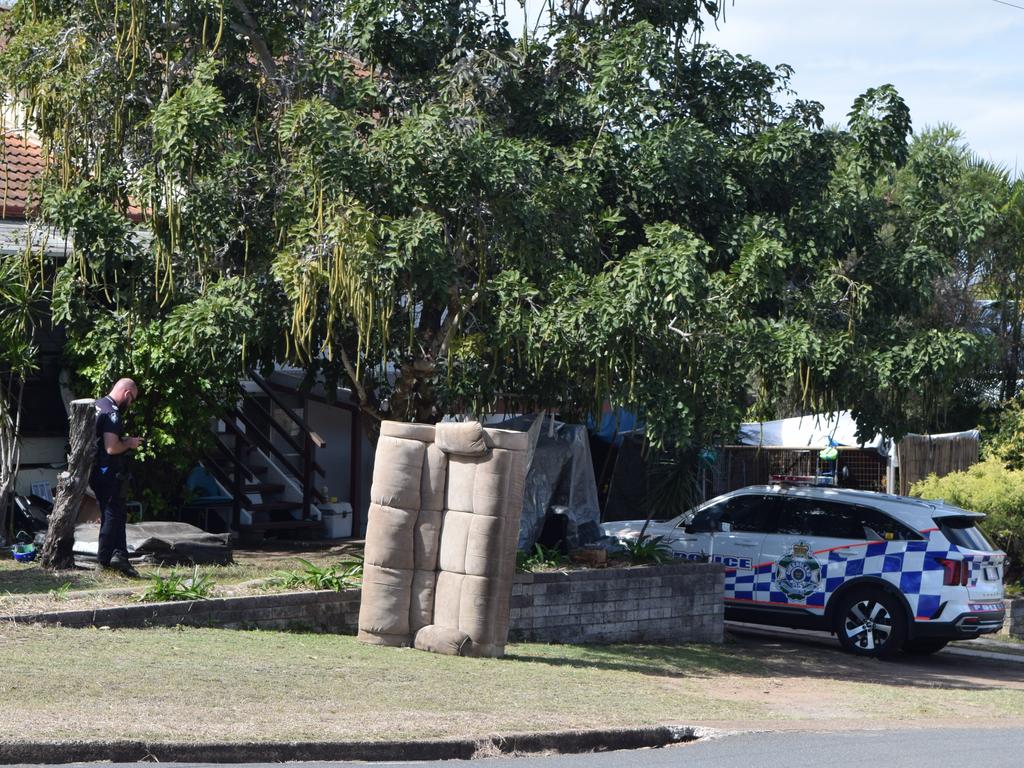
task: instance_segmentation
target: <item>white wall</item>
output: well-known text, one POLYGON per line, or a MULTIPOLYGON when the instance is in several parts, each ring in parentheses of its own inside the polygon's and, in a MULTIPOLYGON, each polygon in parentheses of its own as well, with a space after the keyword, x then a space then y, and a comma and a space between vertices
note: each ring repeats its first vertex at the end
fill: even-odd
POLYGON ((313 401, 309 401, 309 412, 307 417, 311 427, 326 441, 326 446, 316 451, 317 462, 325 469, 325 477, 316 479, 318 487, 327 484, 329 495, 344 501, 350 500, 351 478, 351 433, 352 421, 351 414, 348 410, 313 401))
MULTIPOLYGON (((66 439, 62 437, 45 437, 35 438, 29 437, 21 439, 21 464, 55 464, 61 467, 66 461, 66 439)), ((20 469, 15 482, 15 492, 21 495, 28 495, 31 491, 32 483, 45 482, 51 483, 51 494, 56 487, 56 480, 59 469, 51 467, 20 469)))

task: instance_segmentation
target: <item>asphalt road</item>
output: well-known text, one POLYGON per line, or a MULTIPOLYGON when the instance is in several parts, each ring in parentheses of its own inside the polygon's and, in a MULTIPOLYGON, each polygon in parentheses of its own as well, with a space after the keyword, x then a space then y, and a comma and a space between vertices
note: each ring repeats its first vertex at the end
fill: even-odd
MULTIPOLYGON (((781 766, 810 763, 831 768, 862 768, 874 765, 896 765, 902 768, 933 768, 937 765, 968 765, 989 768, 1019 768, 1024 750, 1024 731, 1017 729, 919 729, 828 732, 795 732, 749 733, 708 737, 689 744, 666 748, 578 755, 487 759, 483 760, 376 764, 393 768, 569 768, 749 768, 753 766, 781 766)), ((334 768, 366 766, 366 763, 301 763, 302 768, 334 768)), ((184 764, 164 763, 175 768, 198 768, 209 764, 184 764)), ((273 768, 281 764, 249 764, 246 768, 273 768)), ((82 768, 94 768, 95 764, 85 764, 82 768)), ((138 764, 120 764, 127 768, 138 764)))

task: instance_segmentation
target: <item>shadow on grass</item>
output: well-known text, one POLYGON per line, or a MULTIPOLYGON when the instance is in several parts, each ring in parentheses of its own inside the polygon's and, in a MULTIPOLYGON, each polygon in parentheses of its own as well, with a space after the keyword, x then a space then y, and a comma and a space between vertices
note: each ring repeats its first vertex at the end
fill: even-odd
POLYGON ((11 565, 6 564, 0 565, 0 595, 9 594, 15 595, 44 594, 70 583, 71 590, 90 589, 97 587, 96 572, 91 569, 81 568, 53 573, 43 570, 37 563, 21 564, 12 561, 11 565))
POLYGON ((678 645, 541 646, 535 651, 526 646, 517 646, 504 658, 531 663, 628 672, 659 677, 703 679, 728 674, 763 678, 786 677, 950 690, 1003 690, 1024 688, 1024 664, 948 654, 925 657, 900 656, 890 662, 856 657, 826 646, 788 639, 739 637, 731 639, 722 645, 678 645))
POLYGON ((757 661, 731 652, 729 646, 705 645, 613 645, 544 646, 536 652, 525 650, 527 646, 517 645, 514 653, 505 654, 505 659, 550 665, 629 672, 660 677, 709 677, 720 673, 757 674, 760 666, 757 661))

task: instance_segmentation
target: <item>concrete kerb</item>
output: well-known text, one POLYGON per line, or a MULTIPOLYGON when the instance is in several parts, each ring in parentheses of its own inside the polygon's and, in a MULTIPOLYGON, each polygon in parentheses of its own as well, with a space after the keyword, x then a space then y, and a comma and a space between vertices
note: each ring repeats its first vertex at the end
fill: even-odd
POLYGON ((476 739, 427 740, 400 742, 252 742, 238 744, 149 742, 131 740, 47 742, 0 742, 0 764, 39 763, 52 764, 107 761, 112 762, 136 762, 140 761, 230 763, 309 761, 327 762, 356 761, 376 762, 466 759, 498 755, 545 753, 571 754, 644 748, 658 748, 694 741, 714 734, 713 730, 692 726, 666 725, 648 727, 499 735, 476 739))

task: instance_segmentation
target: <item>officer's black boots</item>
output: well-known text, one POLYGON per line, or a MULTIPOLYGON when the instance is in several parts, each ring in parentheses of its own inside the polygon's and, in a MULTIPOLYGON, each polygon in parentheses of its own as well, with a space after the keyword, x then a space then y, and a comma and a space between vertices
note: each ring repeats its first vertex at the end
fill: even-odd
POLYGON ((119 570, 123 574, 131 578, 139 578, 140 574, 131 564, 127 556, 118 550, 112 555, 109 563, 109 567, 119 570))

